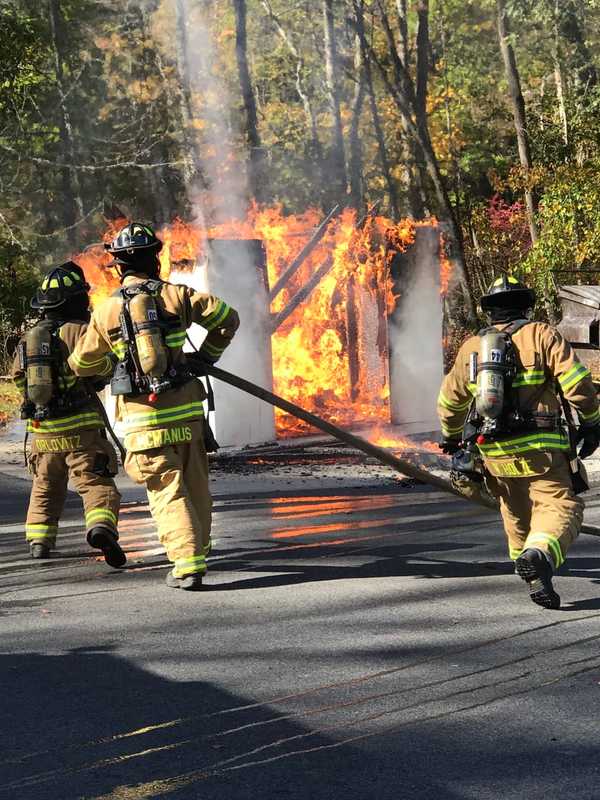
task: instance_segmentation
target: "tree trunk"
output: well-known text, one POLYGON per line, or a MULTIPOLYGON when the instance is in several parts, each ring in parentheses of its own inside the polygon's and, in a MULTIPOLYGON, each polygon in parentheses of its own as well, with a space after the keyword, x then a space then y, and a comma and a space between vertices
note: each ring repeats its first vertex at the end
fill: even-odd
POLYGON ((204 189, 208 187, 199 155, 198 143, 194 129, 194 112, 192 98, 192 85, 189 62, 189 46, 186 22, 186 0, 175 0, 175 19, 176 33, 175 42, 177 67, 180 79, 177 83, 179 91, 179 105, 181 117, 183 122, 182 131, 182 141, 186 162, 183 172, 184 184, 189 185, 198 178, 204 189))
POLYGON ((291 36, 274 12, 269 0, 262 0, 262 4, 282 40, 296 61, 296 90, 303 106, 308 127, 310 131, 310 145, 311 157, 315 160, 318 169, 323 159, 323 153, 318 134, 318 127, 317 116, 311 101, 309 91, 305 85, 304 72, 305 68, 304 60, 300 51, 295 44, 291 36))
POLYGON ((352 106, 351 125, 349 135, 349 146, 350 152, 349 175, 351 204, 361 216, 364 210, 363 171, 363 165, 362 148, 360 134, 360 124, 364 103, 366 87, 365 72, 362 55, 362 49, 359 35, 357 33, 355 45, 354 72, 357 80, 352 106))
MULTIPOLYGON (((174 217, 174 206, 172 193, 169 188, 167 167, 163 165, 170 160, 170 154, 163 134, 156 147, 158 162, 164 162, 162 166, 157 166, 149 171, 148 179, 150 184, 151 194, 151 201, 153 206, 152 219, 156 225, 169 223, 174 217)), ((139 12, 139 16, 136 21, 138 26, 138 33, 145 47, 153 53, 150 27, 147 8, 142 7, 139 12)), ((144 60, 140 67, 142 71, 144 81, 150 81, 152 72, 148 68, 148 62, 144 60)), ((160 65, 155 58, 155 65, 158 69, 160 76, 165 79, 160 65)))
POLYGON ((331 177, 337 201, 343 200, 346 196, 348 181, 346 170, 344 140, 340 106, 340 98, 337 77, 339 71, 335 34, 333 0, 323 0, 324 41, 325 45, 325 68, 330 110, 333 123, 333 142, 331 154, 331 177))
MULTIPOLYGON (((453 259, 457 275, 457 283, 461 286, 468 315, 475 320, 475 308, 470 292, 465 260, 462 234, 453 209, 430 137, 426 107, 426 94, 417 101, 417 95, 410 75, 403 65, 396 48, 390 23, 381 0, 377 1, 390 46, 390 55, 394 69, 395 81, 390 80, 388 73, 369 43, 368 47, 370 56, 377 65, 385 85, 394 100, 408 132, 421 149, 426 168, 434 189, 440 216, 447 225, 454 251, 453 259)), ((419 13, 427 14, 427 2, 419 2, 419 13)), ((421 35, 420 48, 428 47, 428 37, 421 35)), ((423 70, 424 57, 421 53, 420 65, 423 70)))
POLYGON ((415 106, 416 110, 417 120, 422 122, 426 117, 426 104, 428 89, 428 83, 430 67, 429 60, 429 7, 428 0, 419 0, 417 3, 417 11, 418 23, 416 39, 416 102, 415 106))
POLYGON ((454 205, 456 217, 459 226, 463 231, 462 214, 462 177, 459 158, 454 136, 452 125, 451 90, 448 78, 446 40, 446 20, 443 14, 440 17, 440 26, 439 35, 443 65, 444 99, 444 106, 446 122, 446 128, 448 140, 448 146, 452 168, 452 180, 454 195, 454 205))
POLYGON ((64 60, 64 23, 61 12, 60 0, 48 0, 51 40, 53 52, 56 80, 59 97, 60 114, 59 119, 59 135, 62 166, 61 170, 63 219, 68 239, 71 245, 75 245, 77 237, 74 227, 78 219, 84 218, 84 211, 79 176, 76 167, 76 156, 75 139, 69 110, 66 97, 66 90, 63 64, 64 60))
POLYGON ((409 46, 408 35, 408 16, 406 0, 396 0, 397 13, 398 17, 399 39, 398 55, 405 69, 408 67, 408 50, 409 46))
POLYGON ((250 195, 260 203, 265 200, 264 157, 258 127, 256 101, 251 81, 247 52, 247 15, 246 0, 233 0, 236 22, 236 55, 240 85, 245 113, 245 137, 249 148, 248 169, 248 182, 250 195))
POLYGON ((581 24, 581 16, 573 0, 555 0, 555 16, 558 32, 563 39, 570 45, 570 56, 569 61, 574 73, 575 93, 580 102, 585 94, 598 83, 598 75, 590 52, 587 46, 581 24))
POLYGON ((562 65, 559 59, 558 52, 554 57, 554 74, 558 107, 559 119, 561 124, 563 140, 564 144, 568 147, 570 142, 569 126, 565 100, 565 89, 562 65))
POLYGON ((371 64, 365 32, 362 0, 355 0, 354 5, 357 33, 361 48, 363 65, 366 83, 366 87, 370 105, 375 135, 377 142, 382 171, 388 190, 391 210, 393 218, 397 220, 400 216, 400 211, 396 189, 393 179, 387 153, 385 138, 379 114, 373 81, 371 64))
MULTIPOLYGON (((512 108, 517 140, 520 162, 525 174, 526 182, 532 166, 532 162, 527 129, 525 105, 521 89, 520 79, 513 48, 509 38, 510 34, 505 0, 497 0, 497 24, 500 48, 504 64, 512 108)), ((525 188, 525 200, 531 239, 534 244, 539 236, 535 215, 536 210, 534 196, 530 188, 525 188)))
MULTIPOLYGON (((428 211, 427 193, 426 189, 427 181, 427 169, 425 165, 425 157, 418 141, 412 133, 406 116, 401 113, 401 121, 403 133, 403 142, 405 154, 404 160, 407 177, 407 198, 411 216, 415 219, 422 219, 427 215, 428 211)), ((396 83, 401 89, 404 96, 413 98, 415 93, 409 70, 408 56, 406 4, 400 0, 398 6, 399 14, 403 14, 400 25, 401 35, 398 47, 383 3, 378 0, 378 4, 392 59, 396 83)), ((412 114, 416 111, 415 104, 411 99, 412 114)))

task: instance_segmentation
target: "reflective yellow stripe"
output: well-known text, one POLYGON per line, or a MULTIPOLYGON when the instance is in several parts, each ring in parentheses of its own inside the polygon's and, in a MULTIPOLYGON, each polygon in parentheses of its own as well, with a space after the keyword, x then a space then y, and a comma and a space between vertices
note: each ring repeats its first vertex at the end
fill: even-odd
POLYGON ((589 414, 585 414, 579 411, 579 417, 586 422, 591 423, 595 422, 600 420, 600 410, 597 409, 589 414))
POLYGON ((509 555, 510 559, 514 561, 515 560, 523 553, 523 549, 509 547, 509 555))
POLYGON ((64 388, 69 389, 73 387, 76 383, 78 379, 76 375, 63 375, 59 377, 59 381, 63 386, 64 388))
POLYGON ((462 434, 463 429, 463 425, 455 427, 451 427, 442 421, 441 425, 441 429, 442 433, 446 436, 453 436, 457 434, 462 434))
POLYGON ((494 442, 478 445, 480 452, 487 457, 494 457, 524 453, 531 451, 548 450, 569 450, 569 442, 566 436, 562 433, 535 433, 528 436, 521 437, 514 439, 494 442))
POLYGON ((546 381, 545 372, 536 370, 527 370, 523 372, 517 373, 513 382, 512 387, 517 388, 523 386, 543 385, 546 381))
POLYGON ((46 420, 36 423, 37 427, 34 427, 32 419, 28 421, 27 429, 29 433, 57 433, 84 427, 93 427, 104 428, 104 422, 98 413, 93 412, 84 414, 61 418, 56 420, 46 420))
POLYGON ((550 551, 555 565, 557 569, 563 564, 565 559, 563 555, 560 543, 557 537, 551 534, 542 532, 532 532, 528 536, 523 549, 534 548, 539 547, 539 545, 546 545, 550 551))
POLYGON ((114 354, 121 360, 124 358, 127 351, 127 344, 122 340, 117 340, 111 344, 111 349, 114 354))
POLYGON ((222 323, 229 313, 231 309, 225 302, 221 301, 214 312, 213 312, 200 322, 203 327, 210 332, 216 328, 222 323))
POLYGON ((172 422, 201 417, 204 415, 204 411, 202 402, 198 401, 187 404, 170 408, 158 410, 153 410, 128 416, 125 422, 125 428, 128 430, 139 427, 158 426, 172 422))
POLYGON ((188 558, 176 560, 173 571, 173 575, 179 578, 189 574, 198 573, 204 573, 206 570, 206 559, 205 554, 188 558))
POLYGON ((30 541, 34 540, 43 539, 55 540, 57 535, 58 529, 58 525, 34 524, 26 524, 25 529, 26 541, 30 541))
POLYGON ((116 527, 117 523, 117 517, 110 509, 100 508, 96 508, 85 514, 86 525, 87 529, 93 527, 100 522, 109 522, 111 527, 116 527))
POLYGON ((212 358, 217 358, 222 355, 227 346, 219 347, 211 344, 205 341, 202 345, 200 349, 200 353, 207 352, 212 358))
POLYGON ((455 403, 451 401, 440 391, 438 398, 438 405, 439 405, 451 411, 462 411, 466 410, 470 406, 472 402, 472 398, 470 398, 466 401, 462 403, 455 403))
POLYGON ((168 346, 174 348, 180 346, 184 344, 186 339, 186 331, 178 331, 169 334, 165 337, 165 341, 168 346))
POLYGON ((106 355, 104 355, 100 358, 92 361, 89 361, 79 356, 75 350, 71 356, 72 361, 79 367, 86 368, 91 368, 99 366, 105 363, 107 359, 106 355))
POLYGON ((559 378, 559 382, 563 391, 567 391, 585 378, 591 375, 590 371, 582 363, 577 363, 562 376, 559 378))

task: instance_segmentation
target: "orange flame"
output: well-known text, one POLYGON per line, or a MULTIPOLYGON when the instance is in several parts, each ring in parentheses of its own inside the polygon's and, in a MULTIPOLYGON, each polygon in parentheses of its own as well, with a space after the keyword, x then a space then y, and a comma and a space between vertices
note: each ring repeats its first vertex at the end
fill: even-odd
MULTIPOLYGON (((397 301, 390 276, 390 264, 395 255, 406 250, 414 241, 416 225, 436 225, 437 221, 415 222, 407 218, 397 223, 380 216, 369 216, 362 227, 357 227, 355 210, 347 209, 328 225, 327 232, 293 277, 273 301, 271 311, 275 314, 281 311, 323 263, 331 259, 331 268, 311 294, 282 324, 272 337, 274 392, 338 424, 376 423, 383 424, 389 421, 386 317, 395 307, 397 301)), ((263 207, 253 204, 245 220, 233 221, 208 229, 177 219, 157 232, 164 245, 160 257, 162 278, 167 280, 172 269, 192 271, 202 255, 207 238, 260 239, 265 243, 269 284, 273 285, 308 241, 321 218, 319 210, 311 209, 302 214, 286 215, 280 206, 263 207)), ((93 289, 93 304, 97 303, 118 288, 118 275, 107 266, 111 258, 99 243, 76 257, 93 289)), ((295 435, 308 431, 307 425, 277 410, 276 416, 278 435, 295 435)), ((450 265, 441 242, 441 292, 447 292, 450 265)), ((110 224, 102 239, 109 241, 125 221, 119 220, 110 224)), ((395 442, 393 448, 414 447, 412 443, 395 442)))

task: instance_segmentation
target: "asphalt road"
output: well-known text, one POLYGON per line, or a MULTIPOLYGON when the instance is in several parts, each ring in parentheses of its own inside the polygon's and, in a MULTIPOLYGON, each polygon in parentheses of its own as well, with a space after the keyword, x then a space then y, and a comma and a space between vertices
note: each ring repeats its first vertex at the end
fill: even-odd
MULTIPOLYGON (((23 545, 23 517, 29 494, 28 481, 1 474, 2 522, 0 529, 1 721, 0 798, 127 800, 169 797, 209 800, 343 798, 411 800, 522 800, 597 800, 600 796, 598 716, 600 712, 600 540, 582 536, 557 584, 566 604, 560 612, 543 611, 529 602, 524 585, 511 573, 496 517, 442 494, 385 482, 304 480, 239 482, 235 477, 215 483, 215 548, 205 592, 193 594, 165 588, 166 564, 140 491, 124 483, 122 540, 131 560, 126 570, 111 570, 86 547, 78 498, 70 496, 57 556, 48 562, 30 562, 23 545)), ((594 495, 589 520, 597 519, 600 500, 594 495)))

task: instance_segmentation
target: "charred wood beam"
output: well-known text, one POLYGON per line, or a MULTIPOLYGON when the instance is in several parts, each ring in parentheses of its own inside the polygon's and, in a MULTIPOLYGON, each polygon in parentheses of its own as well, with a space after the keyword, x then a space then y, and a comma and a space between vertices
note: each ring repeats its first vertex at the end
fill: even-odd
MULTIPOLYGON (((332 268, 334 264, 333 256, 328 256, 328 258, 323 262, 305 285, 296 294, 282 311, 272 317, 271 334, 274 334, 283 323, 303 301, 307 299, 316 287, 329 272, 332 268)), ((370 208, 368 212, 358 222, 358 229, 362 228, 369 217, 374 215, 379 206, 379 202, 370 208)))
MULTIPOLYGON (((466 497, 453 487, 451 482, 393 454, 388 450, 380 447, 335 425, 276 395, 246 380, 213 365, 203 365, 206 374, 264 401, 302 420, 310 425, 389 466, 405 475, 453 495, 493 510, 497 510, 496 504, 490 499, 466 497)), ((581 532, 595 536, 600 536, 600 528, 584 524, 581 532)))
POLYGON ((321 240, 325 234, 329 223, 341 208, 338 203, 329 213, 316 230, 309 241, 288 267, 277 280, 269 295, 271 303, 285 286, 302 265, 321 240))
POLYGON ((351 399, 355 401, 358 396, 360 373, 359 332, 359 327, 358 312, 356 300, 356 287, 354 275, 350 275, 348 282, 348 293, 346 307, 346 335, 351 393, 351 399))
POLYGON ((319 267, 307 282, 296 294, 284 309, 274 316, 271 329, 271 334, 274 334, 283 323, 296 309, 303 301, 307 299, 316 287, 332 268, 334 264, 333 256, 330 255, 319 267))

